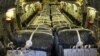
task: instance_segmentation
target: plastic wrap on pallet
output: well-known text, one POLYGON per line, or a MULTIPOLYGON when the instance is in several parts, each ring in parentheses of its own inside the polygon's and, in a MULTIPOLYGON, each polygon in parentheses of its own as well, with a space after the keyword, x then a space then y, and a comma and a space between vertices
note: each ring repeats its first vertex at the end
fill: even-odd
POLYGON ((51 26, 51 24, 50 17, 48 16, 37 16, 35 20, 30 22, 28 26, 29 27, 33 25, 33 26, 35 25, 39 26, 38 25, 40 26, 43 25, 47 26, 51 26))
POLYGON ((60 10, 58 9, 56 5, 52 5, 51 7, 52 11, 51 9, 51 15, 54 15, 61 14, 60 10))
POLYGON ((69 20, 69 18, 68 18, 63 14, 60 12, 61 11, 56 8, 54 7, 56 6, 50 6, 54 9, 50 10, 53 11, 51 13, 52 17, 52 21, 53 27, 58 26, 58 25, 61 26, 63 25, 68 27, 70 27, 66 25, 68 24, 72 24, 71 23, 69 20))
POLYGON ((37 49, 42 49, 47 51, 52 49, 52 44, 53 44, 52 40, 52 36, 50 35, 48 34, 50 33, 44 33, 46 32, 42 33, 39 33, 34 35, 33 40, 32 39, 33 44, 31 48, 34 49, 34 48, 37 49), (42 36, 42 37, 41 38, 41 36, 42 36))
POLYGON ((78 41, 78 40, 77 36, 78 38, 76 31, 70 31, 62 30, 64 31, 59 31, 58 36, 59 44, 61 44, 64 48, 68 47, 66 48, 71 48, 69 47, 75 45, 78 41))
MULTIPOLYGON (((40 25, 38 29, 41 30, 51 30, 51 27, 44 25, 40 25)), ((32 30, 37 29, 35 28, 39 26, 38 25, 31 25, 27 28, 30 29, 34 29, 32 30)))
MULTIPOLYGON (((53 40, 52 35, 52 31, 47 29, 48 30, 44 30, 40 29, 41 30, 37 30, 34 34, 33 38, 32 39, 33 44, 32 49, 37 48, 37 47, 41 49, 42 47, 47 48, 48 46, 52 46, 52 42, 53 40), (41 45, 40 46, 40 44, 41 44, 41 45)), ((19 47, 23 47, 28 39, 29 39, 30 36, 33 31, 34 30, 20 30, 22 31, 17 31, 19 32, 15 35, 14 36, 12 39, 12 40, 14 43, 14 45, 17 45, 19 47)))
POLYGON ((89 33, 92 31, 84 30, 79 30, 80 35, 82 40, 84 43, 85 44, 96 44, 96 41, 95 36, 94 36, 91 34, 89 33))
POLYGON ((39 55, 43 56, 47 56, 47 53, 45 51, 41 51, 29 50, 8 50, 7 52, 7 56, 41 56, 39 55))
POLYGON ((53 16, 52 17, 52 21, 53 27, 58 26, 63 26, 61 25, 67 26, 67 24, 70 24, 68 20, 63 16, 65 15, 61 16, 63 15, 55 15, 53 16))
POLYGON ((88 49, 66 49, 62 50, 64 51, 64 56, 97 56, 97 50, 95 48, 92 48, 88 49))
POLYGON ((3 42, 0 41, 0 56, 4 56, 5 54, 5 47, 3 43, 3 42))
POLYGON ((57 48, 59 53, 58 54, 58 55, 61 56, 65 55, 63 56, 96 56, 97 54, 96 43, 95 38, 89 33, 92 31, 85 29, 77 29, 79 31, 80 37, 84 44, 83 43, 83 48, 79 47, 77 48, 72 48, 75 46, 76 47, 77 41, 78 43, 78 38, 77 34, 76 29, 71 29, 72 30, 67 29, 63 29, 59 31, 58 32, 57 36, 58 34, 58 38, 56 38, 56 41, 59 41, 57 42, 56 43, 57 46, 55 47, 57 48), (87 44, 88 47, 86 47, 87 44), (60 55, 59 54, 63 54, 61 55, 60 55))
MULTIPOLYGON (((69 25, 67 24, 68 25, 63 25, 59 26, 59 25, 54 27, 55 31, 58 32, 62 30, 69 29, 70 29, 69 25)), ((77 28, 79 27, 75 26, 71 25, 71 29, 77 28)))
MULTIPOLYGON (((58 43, 65 44, 68 46, 67 44, 74 45, 78 42, 78 38, 77 40, 78 37, 76 31, 77 30, 66 30, 66 29, 58 31, 58 38, 60 42, 58 43), (65 40, 66 38, 66 42, 65 40)), ((79 32, 81 39, 85 46, 86 45, 91 45, 92 48, 96 47, 96 41, 95 37, 90 34, 91 31, 83 29, 81 30, 79 30, 79 32)))
MULTIPOLYGON (((53 46, 53 38, 52 38, 52 31, 51 30, 38 30, 34 34, 32 39, 32 46, 29 48, 29 50, 37 50, 35 51, 36 52, 36 56, 43 55, 43 56, 48 56, 51 55, 52 46, 53 46), (46 54, 45 52, 47 52, 46 54)), ((21 48, 22 51, 24 46, 24 47, 27 40, 29 39, 30 35, 33 32, 33 30, 31 30, 29 31, 29 30, 26 30, 26 31, 24 30, 23 31, 18 31, 18 36, 14 38, 13 38, 13 41, 15 46, 16 45, 17 48, 16 49, 14 49, 14 51, 12 50, 10 52, 12 51, 12 53, 15 53, 16 54, 15 50, 18 49, 19 51, 18 52, 20 52, 20 50, 18 48, 21 48)), ((32 54, 32 52, 34 53, 33 51, 29 51, 29 53, 28 54, 31 53, 32 54, 32 56, 34 56, 35 54, 32 54)), ((10 56, 13 56, 12 54, 10 56)), ((27 56, 27 54, 24 55, 27 56)), ((20 56, 20 55, 17 55, 17 56, 20 56)), ((23 52, 23 51, 22 52, 23 52)), ((15 56, 15 55, 14 55, 15 56)))

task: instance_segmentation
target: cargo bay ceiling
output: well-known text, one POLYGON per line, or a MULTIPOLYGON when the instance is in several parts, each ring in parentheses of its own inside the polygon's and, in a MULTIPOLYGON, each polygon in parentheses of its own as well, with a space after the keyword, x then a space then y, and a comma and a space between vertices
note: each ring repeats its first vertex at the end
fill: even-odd
MULTIPOLYGON (((75 0, 0 0, 0 12, 4 11, 13 6, 14 6, 16 1, 21 1, 19 2, 25 1, 29 2, 32 1, 77 1, 75 0)), ((96 8, 99 12, 100 10, 100 5, 99 7, 100 0, 86 0, 88 1, 88 5, 89 5, 96 8)), ((81 0, 76 0, 79 1, 83 1, 81 0)))

